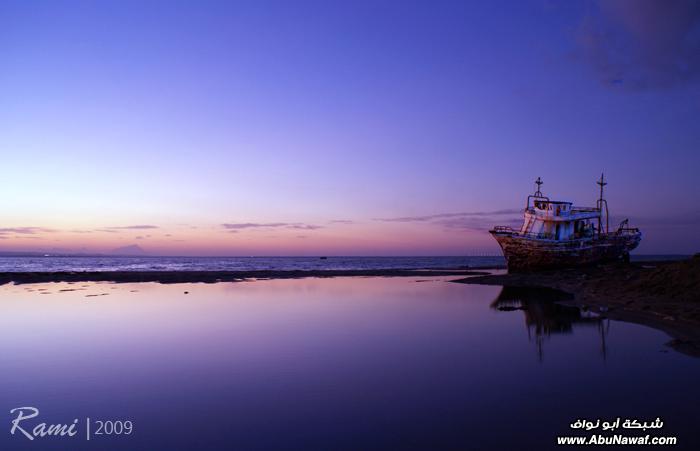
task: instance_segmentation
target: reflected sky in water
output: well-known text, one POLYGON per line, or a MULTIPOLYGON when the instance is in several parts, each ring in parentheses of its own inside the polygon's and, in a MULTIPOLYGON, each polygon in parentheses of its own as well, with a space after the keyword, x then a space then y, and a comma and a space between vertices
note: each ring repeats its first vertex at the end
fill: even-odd
POLYGON ((569 424, 579 418, 663 418, 665 435, 678 435, 681 449, 697 447, 697 403, 700 399, 700 361, 666 348, 666 334, 643 326, 583 317, 576 311, 552 306, 546 294, 505 291, 501 288, 448 283, 445 279, 381 278, 340 278, 258 281, 217 284, 120 284, 98 283, 7 285, 0 287, 0 406, 2 424, 1 449, 382 449, 462 449, 555 448, 555 435, 570 433, 569 424), (42 421, 54 423, 80 419, 79 432, 84 433, 84 419, 129 419, 135 424, 133 436, 112 438, 43 438, 32 442, 9 434, 11 407, 37 406, 42 421))

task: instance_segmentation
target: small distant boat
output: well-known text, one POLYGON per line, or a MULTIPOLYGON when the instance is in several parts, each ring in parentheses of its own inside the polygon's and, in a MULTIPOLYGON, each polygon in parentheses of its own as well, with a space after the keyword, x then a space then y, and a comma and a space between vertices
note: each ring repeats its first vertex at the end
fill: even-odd
POLYGON ((603 198, 603 187, 607 185, 601 173, 601 178, 597 183, 600 187, 600 196, 595 207, 574 207, 571 202, 551 200, 542 194, 541 187, 543 183, 539 177, 535 182, 537 186, 535 193, 527 198, 523 224, 519 231, 506 226, 497 226, 489 231, 502 248, 509 271, 526 271, 582 265, 615 260, 629 260, 629 252, 637 247, 641 239, 642 235, 639 229, 630 227, 627 219, 621 222, 618 228, 611 232, 609 228, 609 218, 607 201, 603 198))
POLYGON ((325 260, 329 258, 325 256, 320 256, 322 257, 318 257, 322 260, 325 260))

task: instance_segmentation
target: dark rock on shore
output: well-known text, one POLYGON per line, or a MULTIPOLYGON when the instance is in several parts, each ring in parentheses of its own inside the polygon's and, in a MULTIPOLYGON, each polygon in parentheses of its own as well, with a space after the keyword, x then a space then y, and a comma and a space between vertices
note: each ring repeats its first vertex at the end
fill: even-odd
POLYGON ((610 318, 645 324, 668 332, 674 339, 669 345, 685 353, 700 356, 700 253, 687 260, 672 262, 638 262, 631 264, 619 263, 572 269, 553 270, 531 273, 502 274, 465 278, 453 282, 521 287, 545 287, 557 289, 572 294, 573 299, 567 303, 590 308, 599 312, 610 318))

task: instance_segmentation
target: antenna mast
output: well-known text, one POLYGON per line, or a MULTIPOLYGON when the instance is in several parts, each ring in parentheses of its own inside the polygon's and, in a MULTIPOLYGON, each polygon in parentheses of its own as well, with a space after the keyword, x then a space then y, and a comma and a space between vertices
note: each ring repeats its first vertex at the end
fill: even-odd
POLYGON ((548 201, 549 199, 541 193, 541 186, 543 182, 539 176, 535 182, 537 186, 534 195, 528 195, 526 203, 526 207, 525 209, 526 211, 530 209, 530 200, 534 198, 535 199, 543 199, 548 201))
POLYGON ((542 193, 540 189, 543 182, 539 176, 535 182, 535 183, 537 186, 536 191, 534 195, 536 197, 543 197, 542 193))
POLYGON ((598 220, 598 229, 599 235, 602 231, 602 220, 603 206, 605 207, 606 229, 606 233, 610 232, 609 231, 609 218, 608 205, 606 200, 604 199, 603 194, 604 186, 608 184, 604 179, 604 175, 605 174, 601 173, 601 177, 599 181, 595 182, 600 186, 600 197, 597 202, 597 208, 600 213, 598 220))

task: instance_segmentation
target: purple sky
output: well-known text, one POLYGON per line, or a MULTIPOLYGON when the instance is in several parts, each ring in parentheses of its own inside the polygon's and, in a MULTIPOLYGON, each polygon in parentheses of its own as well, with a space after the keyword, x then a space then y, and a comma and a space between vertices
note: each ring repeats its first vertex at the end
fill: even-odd
POLYGON ((0 152, 2 159, 0 250, 105 250, 136 243, 152 253, 200 255, 383 255, 497 253, 499 248, 486 231, 490 226, 517 222, 525 198, 540 175, 546 195, 584 205, 594 205, 599 174, 606 172, 609 202, 614 218, 628 217, 646 233, 637 253, 690 253, 700 251, 700 183, 696 180, 700 167, 700 3, 688 1, 632 0, 607 2, 427 2, 265 2, 45 2, 3 1, 0 5, 0 152))

